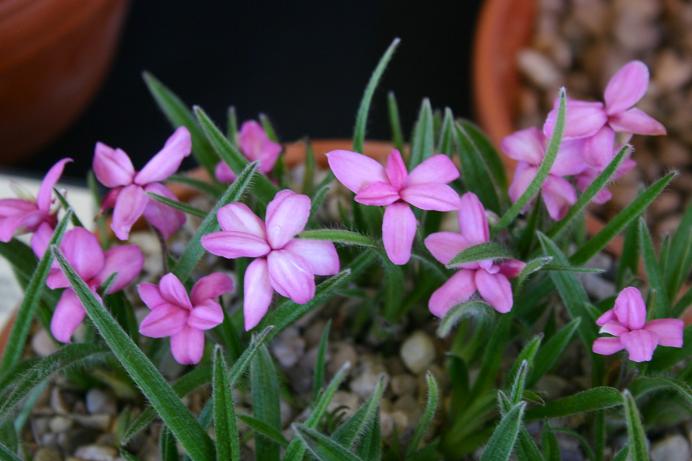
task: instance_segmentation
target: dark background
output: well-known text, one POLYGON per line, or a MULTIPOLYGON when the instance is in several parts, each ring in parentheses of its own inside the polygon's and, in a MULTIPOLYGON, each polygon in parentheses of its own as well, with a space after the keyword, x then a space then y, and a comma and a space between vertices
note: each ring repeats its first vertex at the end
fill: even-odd
POLYGON ((397 97, 405 131, 410 131, 422 97, 430 97, 434 107, 450 106, 458 116, 471 116, 471 46, 480 0, 462 0, 449 5, 435 2, 367 1, 333 2, 182 2, 133 0, 111 71, 98 95, 77 122, 57 140, 18 168, 42 173, 61 157, 71 156, 77 161, 66 170, 67 177, 80 178, 90 167, 94 144, 98 140, 120 147, 130 154, 137 169, 159 149, 172 129, 151 98, 141 77, 142 70, 149 70, 187 103, 200 105, 220 124, 224 124, 228 105, 235 105, 240 121, 265 113, 270 117, 282 140, 294 140, 306 135, 315 138, 350 137, 358 104, 367 81, 379 58, 394 37, 400 37, 402 42, 382 81, 374 100, 367 135, 376 140, 390 137, 386 106, 386 91, 393 90, 397 97))

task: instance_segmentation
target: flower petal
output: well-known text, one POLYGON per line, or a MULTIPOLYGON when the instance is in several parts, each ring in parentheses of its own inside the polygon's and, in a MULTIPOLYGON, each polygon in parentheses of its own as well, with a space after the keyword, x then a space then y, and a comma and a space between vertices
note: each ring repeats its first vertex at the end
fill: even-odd
POLYGON ((513 303, 513 297, 511 284, 505 276, 501 273, 491 274, 484 270, 480 269, 475 272, 475 284, 481 297, 485 300, 497 311, 501 313, 507 313, 512 309, 513 303))
POLYGON ((243 122, 238 133, 238 144, 243 154, 250 160, 259 160, 259 170, 266 173, 271 171, 282 149, 280 144, 273 141, 268 137, 265 131, 259 123, 253 120, 243 122))
POLYGON ((81 227, 76 227, 66 232, 61 242, 60 249, 67 260, 81 278, 88 282, 102 270, 105 262, 105 257, 97 238, 94 234, 81 227))
POLYGON ((170 136, 161 150, 153 157, 149 161, 135 177, 134 180, 136 184, 143 185, 162 181, 166 179, 177 171, 184 158, 191 154, 191 137, 189 132, 186 127, 181 126, 170 136))
POLYGON ((610 309, 606 311, 596 320, 596 324, 600 326, 604 325, 609 322, 613 321, 615 318, 615 313, 613 309, 610 309))
POLYGON ((179 332, 171 337, 171 351, 174 358, 177 362, 183 365, 193 365, 200 362, 204 351, 204 345, 205 339, 203 331, 187 326, 179 332))
POLYGON ((244 326, 245 330, 248 331, 256 326, 265 315, 272 300, 273 290, 269 278, 269 274, 267 262, 265 258, 259 258, 250 263, 246 270, 244 278, 244 297, 243 304, 244 326))
POLYGON ((0 241, 5 242, 9 242, 15 234, 32 230, 36 226, 42 222, 45 215, 45 213, 41 211, 37 211, 35 207, 34 210, 27 213, 11 215, 0 219, 0 241))
POLYGON ((399 200, 400 196, 398 190, 387 182, 374 182, 365 186, 355 195, 354 200, 359 203, 372 206, 384 206, 389 205, 399 200))
POLYGON ((201 245, 207 251, 215 255, 230 259, 245 257, 260 257, 266 255, 271 249, 265 240, 254 235, 242 232, 220 231, 211 233, 204 235, 201 239, 201 245))
POLYGON ((517 277, 522 272, 526 265, 527 264, 522 261, 514 259, 509 259, 501 261, 498 265, 499 267, 499 272, 504 275, 509 279, 517 277))
POLYGON ((384 168, 376 161, 364 155, 354 152, 343 150, 335 150, 326 154, 330 168, 336 177, 343 185, 354 193, 358 193, 363 186, 374 182, 387 182, 384 168))
POLYGON ((584 149, 583 151, 584 159, 590 166, 601 170, 606 167, 613 157, 615 142, 615 132, 608 126, 604 126, 593 136, 587 139, 584 143, 584 149))
POLYGON ((439 232, 428 235, 425 239, 424 244, 436 260, 446 265, 461 251, 470 246, 470 244, 464 236, 458 233, 452 232, 439 232))
POLYGON ((140 324, 139 329, 139 333, 145 336, 153 338, 161 338, 171 336, 177 334, 185 327, 188 316, 188 311, 176 305, 165 303, 149 311, 140 324))
POLYGON ((149 309, 153 310, 169 303, 161 295, 159 288, 156 284, 148 283, 142 283, 137 286, 138 293, 140 298, 149 309))
POLYGON ((382 229, 382 235, 384 247, 388 257, 394 264, 401 265, 406 264, 410 259, 413 240, 415 236, 417 223, 415 216, 410 208, 407 204, 398 202, 386 207, 383 220, 382 229))
POLYGON ((71 158, 64 158, 51 167, 47 174, 44 177, 39 190, 36 203, 39 209, 48 212, 50 209, 53 191, 54 187, 59 180, 66 164, 73 161, 71 158))
POLYGON ((583 155, 585 140, 580 139, 563 141, 560 146, 555 162, 551 168, 550 173, 558 176, 572 176, 580 173, 585 170, 588 166, 585 161, 583 155))
POLYGON ((619 113, 610 117, 609 123, 612 129, 618 132, 622 132, 643 135, 649 135, 654 136, 666 134, 666 129, 662 124, 652 117, 637 108, 633 108, 623 112, 619 113))
POLYGON ((103 185, 109 188, 124 186, 131 184, 135 174, 135 170, 129 157, 122 149, 115 149, 102 143, 98 142, 95 147, 94 157, 92 165, 92 168, 96 177, 103 185))
POLYGON ((95 279, 98 285, 102 284, 114 273, 118 273, 106 294, 110 294, 119 291, 131 283, 141 272, 144 262, 144 256, 140 248, 137 245, 132 244, 128 245, 114 246, 105 252, 104 265, 95 279))
POLYGON ((385 172, 389 181, 388 182, 396 191, 403 187, 407 180, 408 174, 405 164, 401 155, 397 149, 393 149, 392 153, 389 156, 385 168, 385 172))
MULTIPOLYGON (((602 103, 569 99, 566 106, 565 123, 563 134, 563 140, 582 138, 594 135, 608 120, 602 103)), ((559 103, 559 99, 555 99, 554 109, 550 111, 543 128, 544 135, 549 139, 552 135, 557 116, 559 103)))
POLYGON ((55 339, 63 343, 69 343, 71 336, 84 319, 86 313, 79 299, 72 289, 65 289, 62 294, 57 304, 51 320, 50 330, 55 339))
POLYGON ((683 344, 683 338, 684 324, 683 320, 679 319, 666 318, 664 319, 657 319, 647 322, 644 329, 656 335, 658 340, 658 344, 663 346, 680 348, 683 344))
POLYGON ((240 202, 235 202, 221 208, 217 213, 217 219, 222 230, 227 231, 244 232, 258 237, 262 239, 266 238, 265 226, 263 221, 253 213, 251 209, 246 205, 240 202))
POLYGON ((212 300, 217 298, 223 294, 232 291, 234 286, 233 280, 226 274, 219 272, 215 272, 199 279, 192 288, 190 296, 193 305, 196 306, 207 300, 212 300))
POLYGON ((134 185, 130 185, 125 187, 119 192, 114 209, 111 227, 115 235, 121 240, 126 240, 133 225, 143 214, 149 201, 149 199, 144 190, 140 186, 134 185))
POLYGON ((333 275, 338 273, 340 269, 340 264, 338 254, 333 243, 328 241, 301 239, 294 239, 286 245, 284 249, 292 254, 302 258, 302 260, 313 274, 318 275, 333 275))
POLYGON ((535 177, 537 172, 537 168, 524 162, 519 162, 516 167, 513 180, 508 190, 508 194, 513 202, 516 202, 519 198, 526 190, 535 177))
POLYGON ((431 295, 429 302, 429 309, 432 314, 439 318, 443 318, 450 309, 455 306, 469 300, 476 291, 476 288, 474 280, 473 271, 465 270, 459 270, 431 295))
POLYGON ((228 165, 223 161, 216 164, 215 171, 215 175, 216 179, 220 182, 229 184, 233 182, 237 177, 228 165))
POLYGON ((450 158, 442 154, 436 154, 426 159, 413 169, 409 175, 407 182, 408 186, 434 183, 438 183, 446 184, 456 179, 460 176, 459 171, 450 158))
POLYGON ((169 273, 164 275, 159 282, 159 290, 162 297, 167 301, 182 308, 191 309, 192 305, 187 293, 187 290, 177 277, 173 273, 169 273))
POLYGON ((512 159, 519 161, 523 161, 532 165, 539 165, 542 161, 545 154, 545 137, 541 131, 537 128, 533 127, 517 131, 507 136, 502 140, 501 145, 502 152, 512 159))
POLYGON ((616 298, 613 310, 618 321, 631 330, 637 330, 644 327, 646 320, 646 306, 639 290, 633 287, 627 287, 622 290, 616 298))
POLYGON ((607 113, 611 115, 618 113, 630 108, 640 100, 645 94, 647 90, 649 82, 649 72, 647 67, 642 61, 631 61, 618 70, 609 81, 604 93, 604 97, 607 113))
POLYGON ((624 349, 623 345, 618 337, 602 337, 594 340, 592 347, 592 352, 602 355, 611 355, 616 353, 624 349))
POLYGON ((458 209, 460 205, 459 194, 448 185, 442 184, 429 183, 423 184, 410 185, 401 191, 401 198, 412 205, 423 210, 446 211, 454 211, 458 209))
POLYGON ((625 326, 616 321, 610 321, 603 324, 599 330, 599 333, 606 333, 615 336, 619 336, 629 331, 625 326))
POLYGON ((542 198, 550 217, 554 220, 559 220, 563 218, 577 199, 576 191, 570 182, 561 177, 553 175, 548 175, 542 186, 542 198))
POLYGON ((271 284, 275 291, 299 304, 303 304, 309 301, 314 297, 315 291, 315 285, 314 276, 308 269, 309 265, 303 261, 301 257, 294 254, 286 250, 275 250, 270 253, 267 258, 269 277, 271 284))
POLYGON ((473 192, 467 192, 461 198, 461 204, 459 208, 458 219, 460 232, 471 246, 489 241, 489 228, 485 209, 479 198, 473 192))
POLYGON ((657 344, 657 335, 646 330, 638 329, 622 334, 619 338, 622 344, 629 354, 629 359, 635 362, 639 362, 650 361, 657 344))
MULTIPOLYGON (((149 200, 143 213, 146 220, 161 233, 164 239, 168 239, 183 226, 186 220, 185 214, 181 211, 172 208, 155 200, 149 200)), ((177 197, 164 185, 160 183, 154 183, 146 186, 145 191, 163 196, 175 201, 178 201, 177 197)))
POLYGON ((310 199, 307 195, 291 193, 278 198, 278 203, 273 203, 277 198, 268 204, 266 224, 267 240, 273 249, 280 249, 296 235, 303 230, 309 217, 311 205, 310 199))
POLYGON ((187 326, 201 330, 208 330, 217 326, 223 321, 224 315, 223 310, 219 304, 219 303, 210 299, 206 299, 203 303, 194 306, 187 320, 187 326))
POLYGON ((51 225, 46 223, 42 223, 32 236, 31 241, 31 247, 35 255, 40 259, 48 248, 51 239, 54 231, 51 225))

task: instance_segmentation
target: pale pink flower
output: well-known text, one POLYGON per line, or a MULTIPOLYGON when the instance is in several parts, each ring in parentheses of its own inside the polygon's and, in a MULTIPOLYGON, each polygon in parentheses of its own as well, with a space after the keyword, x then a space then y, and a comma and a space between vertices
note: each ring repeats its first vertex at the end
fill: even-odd
MULTIPOLYGON (((429 309, 433 315, 442 318, 454 306, 468 301, 476 292, 498 312, 507 313, 512 309, 513 303, 512 289, 509 279, 518 276, 526 264, 518 260, 509 259, 500 261, 486 260, 463 264, 453 276, 433 293, 429 301, 429 309)), ((440 232, 429 235, 425 240, 425 246, 437 260, 446 265, 459 253, 466 248, 489 241, 489 228, 485 209, 475 193, 467 192, 462 196, 458 217, 460 232, 440 232)))
POLYGON ((409 205, 425 210, 444 211, 458 210, 460 202, 457 192, 447 185, 459 177, 459 171, 447 156, 440 154, 431 156, 418 165, 409 174, 398 150, 394 149, 389 156, 385 167, 376 161, 364 155, 354 152, 342 150, 331 151, 327 155, 330 168, 338 180, 347 188, 356 194, 355 201, 365 205, 386 206, 382 227, 382 236, 385 250, 389 258, 394 264, 403 265, 409 261, 417 224, 415 216, 409 205))
MULTIPOLYGON (((562 219, 569 209, 577 201, 577 196, 573 186, 565 177, 580 174, 587 168, 582 156, 583 142, 579 140, 562 141, 555 161, 541 189, 541 196, 550 216, 554 220, 562 219)), ((513 181, 509 188, 509 195, 512 201, 516 201, 522 195, 536 175, 545 155, 548 141, 543 133, 538 128, 528 128, 516 132, 504 138, 501 145, 503 152, 508 156, 518 161, 513 181)))
POLYGON ((178 363, 186 365, 199 363, 203 355, 205 339, 204 331, 214 328, 223 321, 224 312, 217 300, 219 296, 233 289, 233 281, 224 273, 213 273, 198 280, 192 288, 189 296, 184 286, 174 274, 168 273, 161 278, 159 284, 143 283, 138 286, 138 292, 142 300, 151 311, 140 323, 139 332, 145 336, 155 338, 171 337, 171 353, 178 363))
MULTIPOLYGON (((278 158, 282 148, 280 144, 269 139, 265 131, 259 123, 252 120, 243 123, 238 133, 237 139, 239 148, 242 154, 250 161, 259 161, 258 169, 263 173, 269 173, 272 169, 278 158)), ((230 183, 237 178, 235 174, 226 163, 222 161, 217 164, 215 171, 216 178, 221 182, 226 183, 230 183)))
POLYGON ((5 243, 10 241, 14 235, 26 232, 35 232, 30 243, 36 256, 41 257, 45 249, 44 241, 46 234, 50 238, 57 221, 57 213, 51 210, 53 189, 60 178, 66 163, 71 162, 71 158, 65 158, 53 165, 43 179, 37 196, 35 200, 17 198, 13 199, 0 199, 0 241, 5 243))
MULTIPOLYGON (((139 275, 145 258, 137 245, 129 245, 113 246, 103 252, 96 236, 84 228, 77 227, 66 232, 60 245, 61 252, 77 273, 94 292, 113 274, 118 273, 108 289, 107 294, 111 294, 121 290, 133 281, 139 275)), ((80 300, 70 286, 69 282, 60 268, 54 262, 47 279, 47 285, 52 289, 65 288, 56 306, 51 322, 51 331, 55 339, 64 343, 69 342, 72 335, 83 320, 86 313, 80 300)))
POLYGON ((169 137, 164 146, 140 171, 136 172, 128 155, 121 148, 114 149, 102 143, 97 143, 93 163, 93 171, 100 182, 111 190, 104 200, 103 209, 114 207, 111 229, 120 240, 126 240, 133 225, 142 216, 167 239, 185 223, 185 214, 150 198, 147 194, 149 192, 164 196, 173 200, 177 200, 175 196, 162 182, 177 171, 184 158, 191 153, 191 139, 189 131, 184 127, 180 127, 169 137))
POLYGON ((202 236, 202 246, 212 254, 230 259, 245 257, 255 258, 247 267, 244 278, 244 329, 249 330, 256 326, 265 315, 272 300, 273 290, 299 304, 308 303, 315 295, 315 275, 333 275, 339 271, 339 257, 332 242, 295 238, 305 227, 310 213, 311 202, 308 196, 295 193, 289 190, 281 190, 268 205, 264 222, 243 203, 237 202, 225 206, 218 211, 217 218, 222 230, 202 236))
POLYGON ((602 355, 611 355, 624 349, 628 351, 629 359, 635 362, 641 362, 650 361, 657 346, 662 346, 680 348, 683 344, 683 335, 684 323, 681 319, 665 318, 646 321, 646 306, 639 290, 633 287, 627 287, 620 292, 615 301, 614 307, 599 317, 596 322, 601 327, 599 332, 613 335, 609 337, 600 337, 595 340, 592 347, 593 352, 602 355))

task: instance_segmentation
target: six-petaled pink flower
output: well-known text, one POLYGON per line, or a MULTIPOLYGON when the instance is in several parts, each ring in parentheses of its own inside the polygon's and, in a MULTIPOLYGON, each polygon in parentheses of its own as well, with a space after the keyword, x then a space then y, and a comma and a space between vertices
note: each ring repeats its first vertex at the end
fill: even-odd
POLYGON ((409 205, 425 210, 450 211, 458 209, 460 203, 458 194, 448 184, 459 177, 459 171, 447 156, 440 154, 429 157, 408 173, 401 155, 395 148, 389 156, 385 167, 376 161, 366 156, 355 152, 340 150, 329 152, 327 156, 330 168, 336 177, 343 185, 356 194, 354 200, 360 204, 386 207, 382 226, 382 236, 385 250, 390 260, 397 265, 405 264, 409 261, 417 224, 415 216, 409 205))
POLYGON ((592 347, 593 352, 602 355, 611 355, 624 349, 628 351, 629 359, 635 362, 641 362, 650 361, 657 346, 663 346, 679 348, 683 346, 683 333, 684 323, 681 319, 665 318, 646 321, 646 306, 639 290, 633 287, 627 287, 620 292, 615 301, 614 307, 599 317, 596 322, 601 327, 599 331, 613 336, 607 337, 600 337, 595 340, 592 347))
POLYGON ((146 193, 154 193, 175 200, 175 196, 162 182, 176 172, 183 160, 191 151, 191 139, 189 131, 184 127, 180 127, 169 137, 164 146, 140 171, 136 172, 128 155, 121 148, 114 149, 102 143, 97 143, 93 163, 93 171, 100 182, 111 190, 104 200, 103 209, 114 207, 111 229, 119 239, 126 240, 133 225, 142 216, 167 239, 185 223, 185 214, 171 208, 150 198, 146 193))
MULTIPOLYGON (((242 154, 249 160, 259 162, 258 169, 265 174, 271 171, 278 158, 282 148, 280 144, 271 140, 258 122, 251 120, 243 123, 238 133, 237 138, 238 146, 242 154)), ((222 161, 217 164, 215 171, 215 176, 220 182, 229 183, 236 178, 235 174, 226 163, 222 161)))
MULTIPOLYGON (((429 308, 432 314, 441 318, 454 306, 469 300, 476 292, 496 310, 501 313, 509 312, 513 305, 512 289, 509 279, 517 276, 525 266, 522 261, 511 259, 498 262, 487 260, 462 264, 459 269, 452 277, 433 293, 429 301, 429 308)), ((489 228, 485 209, 476 195, 469 192, 462 195, 458 218, 460 233, 450 232, 440 232, 429 235, 425 240, 425 245, 434 257, 443 264, 447 264, 460 252, 468 247, 489 242, 489 228)))
MULTIPOLYGON (((565 177, 576 175, 587 169, 582 157, 583 142, 579 140, 568 140, 561 143, 557 156, 548 176, 542 186, 541 191, 541 196, 550 216, 554 220, 560 220, 577 200, 576 192, 573 186, 565 177)), ((509 197, 515 202, 523 193, 534 178, 540 165, 543 161, 548 141, 543 133, 537 128, 528 128, 516 132, 504 138, 502 142, 502 149, 506 155, 518 161, 513 181, 509 188, 509 197)))
MULTIPOLYGON (((143 266, 144 256, 138 246, 131 244, 111 247, 104 252, 101 247, 96 236, 84 228, 78 227, 66 232, 60 245, 60 250, 70 264, 78 274, 94 292, 115 273, 117 274, 108 289, 107 294, 111 294, 122 289, 132 282, 139 274, 143 266)), ((80 325, 86 314, 81 302, 70 286, 69 282, 60 268, 54 262, 47 279, 47 285, 52 289, 65 288, 56 306, 51 322, 51 331, 55 339, 64 343, 68 343, 76 328, 80 325)))
POLYGON ((333 275, 339 271, 339 258, 332 242, 295 238, 304 228, 309 216, 311 205, 310 197, 287 190, 281 190, 268 205, 264 222, 251 211, 245 204, 237 202, 225 206, 218 211, 217 218, 222 230, 205 235, 202 239, 202 246, 212 254, 231 259, 244 257, 255 258, 247 267, 244 278, 244 323, 246 331, 256 326, 266 313, 271 302, 273 290, 301 305, 309 301, 315 296, 315 275, 333 275))
POLYGON ((184 286, 174 274, 168 273, 161 278, 158 286, 150 283, 143 283, 138 286, 139 295, 150 311, 140 324, 139 330, 142 335, 154 338, 171 337, 171 353, 179 364, 198 364, 202 358, 205 340, 204 331, 215 327, 223 321, 224 312, 217 300, 219 296, 233 289, 233 281, 224 273, 213 273, 198 280, 192 288, 189 296, 184 286))
POLYGON ((42 256, 45 245, 42 243, 47 236, 49 240, 58 217, 55 212, 51 211, 53 188, 62 174, 65 164, 73 160, 66 157, 53 165, 43 179, 36 200, 18 198, 14 199, 0 199, 0 242, 9 242, 14 235, 25 232, 35 232, 31 242, 32 249, 37 256, 42 256))

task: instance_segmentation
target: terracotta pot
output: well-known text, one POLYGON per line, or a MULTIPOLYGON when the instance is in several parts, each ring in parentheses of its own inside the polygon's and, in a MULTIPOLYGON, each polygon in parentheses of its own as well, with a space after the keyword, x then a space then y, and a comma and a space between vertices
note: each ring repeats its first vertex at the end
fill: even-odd
POLYGON ((84 109, 101 85, 112 58, 127 6, 128 0, 0 0, 0 142, 2 146, 0 162, 6 164, 30 155, 61 133, 84 109))

